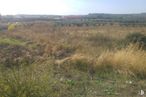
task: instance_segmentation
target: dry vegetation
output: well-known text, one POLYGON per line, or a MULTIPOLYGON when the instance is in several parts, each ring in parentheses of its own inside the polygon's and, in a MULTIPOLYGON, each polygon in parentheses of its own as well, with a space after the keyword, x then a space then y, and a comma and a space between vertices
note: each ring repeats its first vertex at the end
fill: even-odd
POLYGON ((0 75, 0 97, 137 97, 138 93, 141 89, 146 90, 146 86, 145 82, 146 76, 146 51, 145 51, 146 29, 145 27, 131 27, 109 26, 85 27, 57 27, 52 24, 54 23, 44 22, 37 22, 30 24, 24 25, 20 25, 14 29, 8 31, 4 33, 0 33, 0 62, 1 66, 0 75), (142 39, 138 37, 138 40, 129 40, 128 36, 136 32, 142 34, 142 39))

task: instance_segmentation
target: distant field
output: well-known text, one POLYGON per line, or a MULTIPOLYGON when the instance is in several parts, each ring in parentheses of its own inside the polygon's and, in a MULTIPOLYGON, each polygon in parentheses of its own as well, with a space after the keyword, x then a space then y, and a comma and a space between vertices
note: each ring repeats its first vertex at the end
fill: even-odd
POLYGON ((139 91, 142 90, 146 91, 146 26, 131 26, 109 25, 105 25, 101 26, 97 25, 91 26, 78 26, 74 25, 70 26, 66 25, 60 26, 51 21, 52 22, 34 22, 20 23, 16 25, 10 25, 10 24, 3 28, 6 30, 0 30, 0 97, 140 97, 139 91))

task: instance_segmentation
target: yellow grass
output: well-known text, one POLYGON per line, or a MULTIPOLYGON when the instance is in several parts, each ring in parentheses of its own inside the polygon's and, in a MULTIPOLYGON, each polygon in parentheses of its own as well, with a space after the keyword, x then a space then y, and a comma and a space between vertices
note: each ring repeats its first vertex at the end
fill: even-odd
POLYGON ((103 68, 103 66, 105 70, 105 67, 110 67, 114 70, 118 71, 119 73, 130 74, 137 76, 142 77, 146 76, 146 51, 141 50, 138 45, 132 45, 132 44, 127 47, 127 48, 115 51, 109 51, 105 52, 102 54, 101 55, 98 59, 97 64, 97 68, 103 68))
MULTIPOLYGON (((140 49, 139 49, 137 45, 131 45, 126 48, 120 49, 122 50, 117 50, 111 51, 112 49, 119 48, 116 41, 119 41, 125 38, 129 33, 138 32, 146 34, 146 28, 144 27, 125 27, 115 26, 117 27, 111 26, 106 26, 100 27, 102 26, 92 27, 54 27, 53 25, 45 24, 44 23, 42 27, 41 25, 43 24, 35 24, 33 26, 27 27, 23 27, 18 29, 17 28, 15 32, 9 33, 6 35, 17 37, 15 36, 20 37, 41 45, 44 47, 40 50, 45 52, 44 53, 45 58, 49 56, 49 57, 61 51, 66 51, 66 49, 68 50, 69 49, 73 50, 69 56, 62 57, 62 59, 55 59, 56 64, 63 64, 67 62, 70 64, 74 63, 75 65, 74 61, 82 60, 83 61, 88 61, 84 63, 91 63, 101 70, 107 68, 112 68, 118 71, 119 72, 135 75, 146 75, 146 62, 145 60, 146 56, 146 52, 140 49), (97 61, 96 63, 94 62, 97 61), (61 50, 60 49, 61 46, 61 50)), ((69 52, 64 52, 64 53, 68 53, 69 52)))

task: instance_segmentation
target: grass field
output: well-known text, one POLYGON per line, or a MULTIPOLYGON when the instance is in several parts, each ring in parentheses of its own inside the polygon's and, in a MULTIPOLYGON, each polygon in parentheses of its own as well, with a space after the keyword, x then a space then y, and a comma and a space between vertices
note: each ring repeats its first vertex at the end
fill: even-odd
POLYGON ((138 92, 141 90, 146 91, 146 49, 145 51, 146 43, 146 27, 128 27, 112 26, 82 27, 66 27, 54 26, 53 23, 42 23, 35 23, 32 25, 21 25, 8 31, 0 33, 0 97, 141 97, 138 92))

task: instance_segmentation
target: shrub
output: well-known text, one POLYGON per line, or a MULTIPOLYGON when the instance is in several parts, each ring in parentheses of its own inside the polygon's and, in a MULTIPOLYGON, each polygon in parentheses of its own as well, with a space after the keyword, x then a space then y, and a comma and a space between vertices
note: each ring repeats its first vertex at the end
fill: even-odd
POLYGON ((9 24, 8 27, 8 31, 12 31, 15 30, 16 26, 16 24, 9 24))
POLYGON ((125 40, 129 43, 137 43, 145 47, 146 47, 146 35, 136 32, 137 33, 131 33, 126 36, 125 40))

